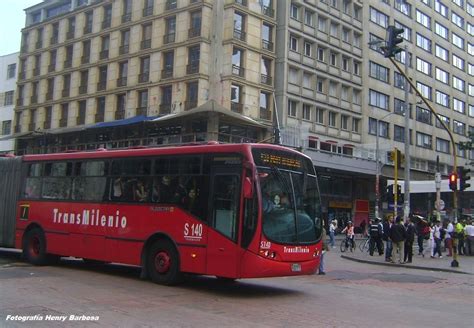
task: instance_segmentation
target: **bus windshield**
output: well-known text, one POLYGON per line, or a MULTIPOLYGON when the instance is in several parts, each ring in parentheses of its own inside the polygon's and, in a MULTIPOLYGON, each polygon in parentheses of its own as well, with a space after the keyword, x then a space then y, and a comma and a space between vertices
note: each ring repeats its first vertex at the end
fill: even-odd
POLYGON ((278 243, 302 244, 307 243, 313 243, 319 240, 321 232, 320 202, 316 176, 307 174, 303 172, 284 170, 276 167, 259 169, 259 177, 262 195, 262 204, 263 232, 268 239, 278 243))

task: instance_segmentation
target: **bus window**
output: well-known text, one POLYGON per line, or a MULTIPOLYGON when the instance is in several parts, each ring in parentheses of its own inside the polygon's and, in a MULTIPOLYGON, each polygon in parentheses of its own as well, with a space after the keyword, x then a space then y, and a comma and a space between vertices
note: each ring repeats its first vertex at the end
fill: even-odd
POLYGON ((104 197, 104 195, 106 188, 106 177, 75 177, 73 184, 73 192, 72 199, 75 200, 101 201, 104 197))
POLYGON ((237 224, 239 201, 240 197, 239 176, 235 175, 216 175, 214 179, 214 193, 213 204, 214 208, 213 223, 214 228, 229 238, 235 241, 237 237, 237 224))
POLYGON ((40 194, 41 183, 41 179, 40 178, 36 178, 32 177, 34 178, 27 178, 26 183, 26 185, 24 195, 27 198, 31 198, 36 199, 34 198, 39 198, 40 194))
POLYGON ((44 177, 43 182, 42 197, 52 199, 68 199, 70 194, 71 186, 71 178, 61 177, 44 177))

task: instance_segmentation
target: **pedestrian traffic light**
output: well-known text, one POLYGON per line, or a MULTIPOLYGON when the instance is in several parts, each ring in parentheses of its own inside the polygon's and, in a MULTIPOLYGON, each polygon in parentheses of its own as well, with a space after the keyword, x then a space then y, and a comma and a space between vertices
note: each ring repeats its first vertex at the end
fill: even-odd
POLYGON ((404 196, 401 191, 401 185, 397 185, 397 204, 399 205, 403 203, 404 201, 404 196))
POLYGON ((386 197, 387 201, 390 205, 391 202, 393 205, 394 201, 394 194, 393 190, 394 186, 392 185, 388 185, 386 191, 386 197))
POLYGON ((460 183, 459 190, 462 191, 463 191, 471 186, 467 181, 470 180, 470 172, 471 170, 462 166, 461 166, 457 168, 458 170, 458 175, 460 183))
POLYGON ((403 42, 403 38, 400 34, 404 33, 404 29, 402 28, 397 28, 394 26, 388 26, 387 29, 386 37, 387 39, 387 43, 386 47, 383 47, 384 52, 384 56, 387 58, 389 57, 393 57, 398 53, 402 51, 402 49, 396 45, 400 44, 399 43, 403 42))
POLYGON ((452 191, 456 191, 457 189, 457 178, 458 178, 456 173, 454 172, 452 172, 449 177, 449 187, 452 191))

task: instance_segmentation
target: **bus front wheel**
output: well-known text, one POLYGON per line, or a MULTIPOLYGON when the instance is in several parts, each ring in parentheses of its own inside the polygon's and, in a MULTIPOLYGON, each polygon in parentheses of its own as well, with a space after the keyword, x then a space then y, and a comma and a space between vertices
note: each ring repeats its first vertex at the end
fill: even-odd
POLYGON ((147 268, 149 276, 154 283, 166 285, 173 285, 177 283, 181 280, 181 274, 179 270, 179 256, 178 252, 172 243, 166 240, 158 240, 152 244, 148 252, 147 261, 147 268))
POLYGON ((41 229, 37 228, 33 228, 27 232, 24 238, 23 247, 23 253, 28 262, 34 265, 42 265, 46 264, 47 259, 46 246, 46 239, 44 233, 41 229))

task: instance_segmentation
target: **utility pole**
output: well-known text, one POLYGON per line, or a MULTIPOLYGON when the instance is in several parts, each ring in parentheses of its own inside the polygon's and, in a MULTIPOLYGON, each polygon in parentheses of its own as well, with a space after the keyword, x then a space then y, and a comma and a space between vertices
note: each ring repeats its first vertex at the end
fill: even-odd
MULTIPOLYGON (((410 130, 409 126, 410 121, 409 102, 409 90, 410 86, 408 82, 406 76, 404 82, 405 96, 405 106, 405 135, 404 154, 405 152, 404 175, 404 222, 408 222, 407 221, 410 211, 410 172, 411 168, 410 157, 410 130)), ((406 44, 404 48, 405 52, 405 73, 408 77, 408 64, 409 57, 406 44)))
POLYGON ((393 190, 394 198, 394 219, 396 219, 398 214, 398 160, 399 162, 398 155, 398 149, 394 147, 394 164, 395 162, 394 169, 394 186, 393 190))

